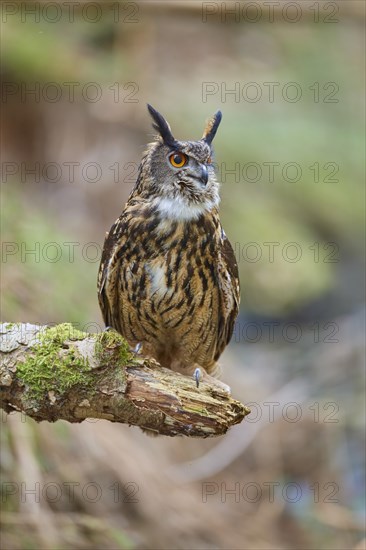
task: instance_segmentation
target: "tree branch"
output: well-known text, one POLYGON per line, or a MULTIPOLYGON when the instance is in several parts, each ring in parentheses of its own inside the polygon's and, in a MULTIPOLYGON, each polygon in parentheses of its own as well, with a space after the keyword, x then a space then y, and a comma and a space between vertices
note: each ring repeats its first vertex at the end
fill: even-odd
POLYGON ((7 412, 20 411, 38 421, 46 420, 52 422, 61 419, 71 422, 81 422, 87 418, 95 418, 136 425, 162 435, 185 435, 195 437, 210 437, 224 434, 230 426, 241 422, 250 411, 239 402, 234 400, 218 388, 202 382, 198 390, 190 378, 163 368, 154 360, 135 357, 131 354, 124 339, 113 330, 93 335, 79 331, 67 323, 51 327, 26 324, 2 323, 0 327, 0 407, 7 412))

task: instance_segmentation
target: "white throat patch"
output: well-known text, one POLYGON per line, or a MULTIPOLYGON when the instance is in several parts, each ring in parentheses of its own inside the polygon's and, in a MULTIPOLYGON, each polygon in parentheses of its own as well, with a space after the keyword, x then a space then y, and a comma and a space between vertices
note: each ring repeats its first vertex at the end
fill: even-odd
POLYGON ((188 204, 179 196, 175 198, 169 198, 167 197, 161 198, 157 204, 157 209, 162 216, 180 221, 185 221, 197 219, 205 212, 206 212, 217 206, 219 201, 210 201, 200 204, 188 204))

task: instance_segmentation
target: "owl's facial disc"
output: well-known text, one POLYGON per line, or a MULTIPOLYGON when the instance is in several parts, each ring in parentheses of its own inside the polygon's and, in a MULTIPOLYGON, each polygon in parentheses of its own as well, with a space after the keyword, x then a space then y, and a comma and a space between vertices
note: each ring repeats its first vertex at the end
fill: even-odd
POLYGON ((184 153, 176 152, 178 151, 168 154, 168 162, 178 178, 178 183, 190 183, 190 180, 197 180, 201 186, 207 186, 209 175, 209 171, 206 162, 200 162, 184 153))
POLYGON ((153 128, 159 132, 159 137, 150 147, 148 151, 149 167, 149 184, 146 190, 154 207, 164 218, 186 221, 196 219, 203 214, 217 208, 219 203, 219 186, 211 159, 212 154, 211 145, 221 120, 221 112, 217 112, 207 123, 202 138, 197 141, 178 141, 173 135, 169 125, 162 115, 149 105, 148 109, 154 121, 153 128))

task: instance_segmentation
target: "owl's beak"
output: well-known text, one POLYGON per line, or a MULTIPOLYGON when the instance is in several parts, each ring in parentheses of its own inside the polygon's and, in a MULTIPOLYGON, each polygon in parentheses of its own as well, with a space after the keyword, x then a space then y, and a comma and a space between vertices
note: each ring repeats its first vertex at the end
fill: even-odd
POLYGON ((201 168, 200 181, 204 184, 206 185, 208 181, 208 171, 206 166, 204 165, 202 165, 201 168))

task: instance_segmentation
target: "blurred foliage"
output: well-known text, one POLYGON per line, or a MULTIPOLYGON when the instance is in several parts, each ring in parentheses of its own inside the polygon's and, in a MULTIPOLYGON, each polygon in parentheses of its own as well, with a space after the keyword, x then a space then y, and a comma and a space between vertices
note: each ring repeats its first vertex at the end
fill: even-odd
MULTIPOLYGON (((108 79, 113 71, 117 66, 119 71, 126 67, 127 57, 123 52, 116 50, 113 55, 110 48, 114 41, 114 31, 117 27, 113 22, 113 10, 104 8, 100 24, 89 23, 76 9, 75 18, 70 25, 71 18, 66 9, 62 9, 62 17, 53 24, 48 21, 52 18, 51 12, 46 18, 40 15, 37 22, 35 16, 28 15, 22 21, 22 9, 19 5, 19 11, 13 16, 4 16, 6 23, 3 27, 5 47, 2 56, 3 69, 11 71, 12 75, 21 81, 30 81, 34 80, 48 82, 52 81, 61 82, 76 79, 80 82, 87 82, 103 78, 108 79)), ((36 4, 30 2, 29 9, 36 4)), ((39 14, 38 8, 34 10, 39 14)))
MULTIPOLYGON (((242 307, 252 312, 272 316, 290 315, 336 288, 339 283, 339 261, 347 261, 346 255, 358 259, 363 246, 364 204, 364 169, 362 158, 365 144, 362 117, 364 109, 362 94, 356 93, 362 86, 362 74, 357 66, 363 55, 357 33, 348 41, 350 23, 339 25, 310 25, 294 30, 278 25, 265 25, 263 30, 230 25, 223 28, 221 37, 230 36, 231 60, 225 67, 215 51, 202 62, 197 61, 191 73, 189 89, 185 84, 185 71, 191 69, 189 56, 185 57, 177 44, 173 46, 176 57, 174 65, 165 50, 158 59, 150 57, 159 53, 160 39, 151 30, 141 6, 139 25, 115 25, 113 10, 103 6, 103 16, 98 24, 87 23, 76 11, 75 21, 71 25, 65 16, 53 26, 44 21, 23 24, 15 18, 9 18, 4 35, 3 68, 17 81, 54 81, 60 83, 77 80, 79 84, 97 81, 106 92, 111 82, 136 80, 139 87, 139 104, 109 105, 89 105, 88 117, 92 106, 103 117, 109 109, 119 117, 129 109, 132 114, 143 109, 143 96, 156 104, 171 122, 178 136, 194 137, 196 131, 200 132, 205 118, 219 106, 225 115, 216 140, 217 162, 225 181, 222 186, 222 217, 227 233, 236 247, 244 293, 242 307), (258 102, 244 101, 242 91, 244 82, 258 83, 262 97, 258 102), (301 100, 292 103, 283 99, 283 86, 294 81, 301 91, 301 100), (215 82, 220 90, 202 102, 202 82, 215 82), (286 260, 287 244, 295 242, 301 256, 297 261, 286 260), (294 168, 283 174, 286 163, 295 163, 302 171, 298 182, 287 181, 294 177, 294 168), (236 84, 240 84, 240 101, 232 94, 221 96, 221 89, 233 90, 236 84), (264 82, 275 82, 273 103, 268 101, 269 91, 264 82), (328 243, 335 243, 339 249, 330 262, 328 243), (274 180, 270 182, 268 162, 280 163, 273 168, 274 180), (239 183, 228 171, 233 169, 239 163, 239 183), (274 259, 270 259, 268 246, 263 243, 275 243, 274 259), (256 262, 255 248, 247 249, 247 243, 256 243, 260 256, 256 262), (258 168, 244 168, 249 164, 259 166, 259 178, 255 178, 258 168), (143 58, 138 52, 145 53, 147 68, 141 64, 143 58), (256 52, 255 45, 259 45, 264 32, 265 40, 256 52), (265 51, 272 48, 271 55, 265 58, 265 51), (321 252, 317 261, 314 246, 321 252), (154 52, 149 58, 148 47, 154 52), (143 43, 141 33, 147 33, 143 43)), ((139 131, 143 137, 151 132, 147 115, 139 114, 139 131)), ((288 250, 290 259, 297 251, 293 248, 288 250)), ((205 26, 204 30, 211 39, 210 29, 205 26)), ((170 32, 176 32, 176 20, 170 32)), ((115 189, 106 191, 115 195, 115 189)), ((65 117, 68 105, 64 104, 65 117)))
POLYGON ((48 212, 35 208, 17 194, 9 187, 3 194, 2 198, 6 201, 6 208, 2 208, 2 269, 4 276, 4 293, 2 297, 2 313, 14 319, 38 323, 58 323, 66 319, 75 322, 81 328, 97 330, 99 326, 92 327, 89 323, 93 318, 97 299, 96 292, 97 263, 101 252, 95 246, 88 251, 84 248, 86 243, 76 241, 72 235, 58 231, 48 212), (86 263, 89 268, 86 276, 86 263), (83 293, 79 292, 82 286, 83 293), (83 256, 82 249, 86 251, 83 256))

